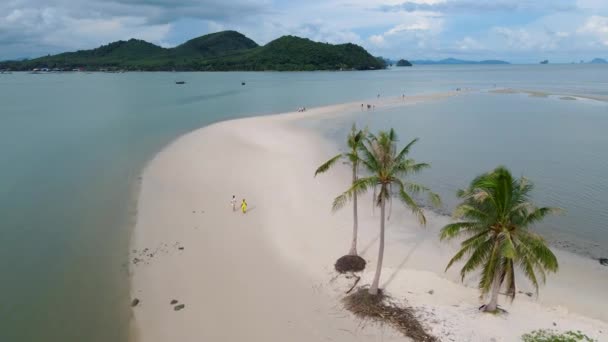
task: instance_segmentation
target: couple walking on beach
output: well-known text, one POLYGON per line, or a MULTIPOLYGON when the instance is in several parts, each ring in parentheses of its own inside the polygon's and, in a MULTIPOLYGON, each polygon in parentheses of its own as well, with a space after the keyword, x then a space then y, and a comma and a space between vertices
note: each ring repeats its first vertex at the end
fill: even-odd
MULTIPOLYGON (((247 211, 247 203, 245 199, 243 199, 241 205, 241 209, 243 214, 245 214, 247 211)), ((235 195, 233 195, 231 202, 231 204, 234 212, 235 210, 236 212, 236 203, 237 201, 235 195)))

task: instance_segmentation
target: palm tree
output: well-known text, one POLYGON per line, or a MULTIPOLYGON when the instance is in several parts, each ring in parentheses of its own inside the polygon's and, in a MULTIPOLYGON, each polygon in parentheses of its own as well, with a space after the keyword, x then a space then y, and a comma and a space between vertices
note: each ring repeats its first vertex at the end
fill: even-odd
POLYGON ((530 202, 530 194, 534 185, 525 178, 514 179, 506 167, 499 167, 491 172, 483 174, 474 179, 466 190, 460 190, 457 196, 463 200, 455 210, 454 215, 463 220, 443 226, 440 236, 442 240, 460 237, 466 238, 461 243, 461 248, 449 262, 446 271, 457 261, 461 260, 466 255, 468 259, 460 272, 463 281, 466 274, 481 267, 481 277, 478 284, 482 297, 490 294, 490 302, 484 306, 484 311, 492 312, 496 311, 499 292, 504 283, 507 296, 513 300, 516 294, 515 275, 515 267, 519 268, 535 287, 538 295, 539 279, 544 283, 546 279, 546 272, 556 272, 559 265, 555 256, 545 243, 543 238, 529 230, 530 226, 539 222, 549 214, 561 209, 546 207, 538 208, 530 202))
POLYGON ((411 182, 402 180, 402 177, 414 174, 431 166, 425 163, 417 163, 412 159, 408 158, 408 154, 412 146, 416 143, 418 139, 414 139, 401 150, 397 152, 397 136, 392 128, 389 132, 382 131, 377 135, 370 135, 366 139, 361 150, 362 156, 360 161, 367 169, 371 175, 359 179, 353 183, 352 187, 336 198, 333 205, 334 210, 341 208, 350 199, 358 194, 366 192, 370 188, 378 188, 378 195, 374 197, 374 204, 380 207, 380 225, 379 248, 376 272, 369 291, 370 295, 377 295, 383 260, 385 235, 385 214, 386 202, 391 200, 394 196, 399 198, 417 217, 422 225, 427 224, 423 211, 410 195, 424 192, 428 193, 431 201, 438 206, 440 202, 439 197, 424 186, 411 182), (394 186, 397 191, 392 192, 394 186))
MULTIPOLYGON (((353 123, 351 131, 347 137, 347 145, 350 150, 346 153, 341 153, 333 157, 323 164, 316 170, 315 175, 328 171, 338 160, 344 160, 352 166, 352 183, 354 184, 358 178, 358 171, 360 160, 359 151, 361 150, 362 144, 366 134, 365 130, 358 130, 353 123)), ((357 198, 356 194, 352 197, 353 203, 353 230, 351 246, 348 255, 357 255, 358 218, 358 211, 357 198)))

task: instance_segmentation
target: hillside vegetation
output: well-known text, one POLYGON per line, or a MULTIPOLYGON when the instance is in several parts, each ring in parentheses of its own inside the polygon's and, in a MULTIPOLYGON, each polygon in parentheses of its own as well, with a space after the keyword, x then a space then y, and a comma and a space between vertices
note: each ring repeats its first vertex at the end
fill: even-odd
POLYGON ((95 49, 64 53, 24 61, 0 62, 0 69, 29 70, 37 68, 62 69, 66 70, 79 69, 91 70, 110 69, 156 71, 261 71, 265 70, 288 71, 313 70, 364 70, 385 68, 384 64, 361 47, 352 43, 336 45, 321 43, 293 36, 284 36, 273 41, 264 46, 260 46, 242 34, 235 31, 224 31, 199 37, 188 41, 174 48, 165 48, 140 40, 118 41, 95 49))

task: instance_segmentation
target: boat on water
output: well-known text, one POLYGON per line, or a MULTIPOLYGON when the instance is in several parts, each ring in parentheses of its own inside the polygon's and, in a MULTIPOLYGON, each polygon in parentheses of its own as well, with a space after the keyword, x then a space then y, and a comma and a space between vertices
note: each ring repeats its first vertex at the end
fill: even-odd
POLYGON ((175 84, 177 84, 181 85, 187 83, 184 81, 176 81, 175 84))
POLYGON ((243 86, 247 84, 244 82, 241 83, 242 87, 243 86))

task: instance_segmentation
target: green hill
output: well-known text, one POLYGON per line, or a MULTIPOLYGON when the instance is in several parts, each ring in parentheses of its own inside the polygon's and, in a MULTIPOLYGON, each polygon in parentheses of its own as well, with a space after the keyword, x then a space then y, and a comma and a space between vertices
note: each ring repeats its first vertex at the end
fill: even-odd
POLYGON ((183 44, 171 50, 173 55, 180 56, 203 57, 201 58, 215 57, 241 50, 251 49, 259 46, 259 45, 239 32, 233 31, 224 31, 221 32, 210 34, 190 40, 183 44))
POLYGON ((92 50, 82 50, 75 52, 69 52, 51 56, 42 57, 30 60, 26 60, 19 62, 9 62, 3 67, 15 70, 30 70, 34 68, 60 68, 69 69, 83 67, 94 69, 121 66, 137 65, 139 62, 153 58, 162 58, 166 53, 166 49, 141 40, 132 39, 128 41, 119 41, 108 44, 92 50))
POLYGON ((363 70, 384 68, 384 64, 374 57, 361 47, 350 43, 337 45, 314 42, 308 39, 291 36, 284 36, 273 41, 264 46, 259 46, 254 41, 235 31, 224 31, 199 37, 173 48, 165 48, 140 40, 119 41, 90 50, 84 50, 43 57, 24 61, 0 62, 0 69, 31 70, 35 68, 64 69, 83 68, 89 70, 114 69, 156 71, 167 70, 198 71, 255 71, 268 70, 287 71, 310 70, 363 70))

